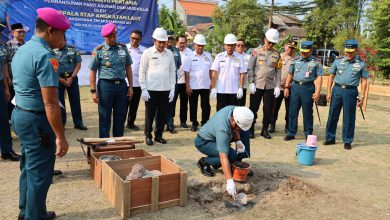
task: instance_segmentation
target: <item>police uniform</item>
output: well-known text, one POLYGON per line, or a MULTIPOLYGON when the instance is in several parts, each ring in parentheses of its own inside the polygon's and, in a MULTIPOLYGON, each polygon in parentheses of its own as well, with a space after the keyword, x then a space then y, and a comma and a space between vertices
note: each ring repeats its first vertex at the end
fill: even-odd
POLYGON ((125 80, 126 76, 126 67, 132 64, 132 61, 129 52, 124 44, 118 43, 114 46, 110 46, 105 42, 94 49, 89 67, 92 70, 98 70, 98 81, 97 90, 99 101, 98 100, 99 123, 99 138, 110 137, 111 115, 113 118, 113 137, 119 137, 123 136, 124 129, 124 125, 126 118, 128 98, 127 97, 128 88, 125 80))
POLYGON ((148 101, 145 102, 146 109, 145 116, 145 137, 151 141, 152 135, 152 127, 153 121, 156 115, 155 140, 161 140, 165 121, 167 115, 170 91, 175 88, 176 66, 174 61, 174 57, 171 51, 165 48, 164 51, 160 52, 154 46, 145 50, 141 58, 139 82, 142 90, 146 90, 150 97, 148 101))
MULTIPOLYGON (((343 109, 343 122, 342 135, 343 143, 349 145, 353 142, 355 126, 356 108, 358 93, 359 80, 362 78, 366 79, 368 78, 368 74, 365 63, 357 56, 352 60, 349 60, 344 56, 338 59, 334 62, 329 70, 330 74, 334 75, 334 86, 332 90, 328 120, 326 128, 326 142, 334 142, 336 137, 336 130, 341 108, 343 109)), ((346 51, 350 50, 354 51, 358 46, 358 42, 355 40, 347 40, 345 44, 346 51)))
POLYGON ((240 130, 240 137, 242 142, 245 146, 246 153, 239 153, 231 147, 230 148, 230 143, 236 141, 234 139, 235 133, 231 126, 230 121, 234 110, 237 106, 226 106, 220 110, 205 124, 201 127, 194 141, 195 146, 199 151, 207 156, 204 159, 206 163, 212 165, 216 169, 221 168, 221 163, 219 155, 221 153, 227 154, 230 163, 231 163, 237 160, 241 160, 244 158, 250 157, 250 150, 249 131, 244 131, 240 130))
POLYGON ((129 102, 129 107, 128 114, 127 125, 129 128, 134 127, 134 123, 136 119, 137 113, 138 108, 141 95, 141 90, 139 82, 139 76, 140 62, 142 54, 146 48, 140 45, 139 45, 138 49, 130 46, 132 45, 128 44, 126 45, 129 51, 131 58, 133 62, 131 68, 132 66, 133 80, 133 96, 131 100, 129 102))
POLYGON ((76 47, 72 45, 65 45, 65 47, 60 50, 55 50, 56 56, 59 62, 59 69, 60 77, 66 80, 71 77, 73 78, 72 84, 68 87, 59 82, 58 93, 59 91, 59 99, 64 108, 61 108, 62 120, 64 126, 66 122, 66 112, 64 94, 66 89, 69 99, 74 126, 76 128, 85 128, 83 124, 81 109, 80 98, 80 94, 78 81, 78 77, 74 75, 74 70, 77 64, 81 63, 82 59, 76 47))
POLYGON ((169 48, 166 48, 171 51, 174 57, 175 67, 176 67, 175 72, 175 95, 173 101, 168 103, 168 110, 166 119, 166 123, 168 127, 169 130, 173 132, 174 130, 174 120, 176 107, 176 103, 178 96, 178 87, 177 83, 178 77, 178 71, 182 64, 181 59, 180 53, 178 49, 174 46, 173 46, 169 48))
POLYGON ((8 47, 5 43, 1 42, 0 43, 0 113, 0 142, 1 158, 4 159, 11 159, 17 161, 18 161, 18 157, 12 158, 11 158, 11 154, 14 154, 14 151, 12 149, 12 141, 11 134, 7 111, 8 113, 8 102, 7 104, 5 89, 3 85, 3 80, 6 80, 4 74, 4 70, 6 66, 6 59, 8 51, 8 47))
POLYGON ((211 107, 210 106, 209 96, 210 94, 210 86, 211 82, 210 77, 210 68, 213 62, 212 58, 210 53, 204 51, 202 54, 197 54, 195 50, 189 54, 183 66, 183 71, 189 75, 189 86, 193 92, 189 98, 190 102, 190 120, 192 123, 192 130, 196 131, 199 124, 197 119, 198 101, 200 95, 201 103, 202 115, 201 124, 203 125, 209 120, 211 107))
POLYGON ((234 51, 230 57, 225 50, 225 52, 220 53, 216 56, 214 61, 210 69, 217 72, 217 111, 228 105, 239 105, 241 100, 237 98, 237 90, 241 87, 240 82, 240 78, 241 74, 246 74, 247 70, 244 61, 243 57, 238 53, 234 51))
MULTIPOLYGON (((287 137, 295 137, 296 133, 297 133, 299 109, 302 107, 304 126, 304 135, 307 136, 313 134, 313 101, 312 97, 315 92, 315 87, 314 82, 318 76, 323 76, 323 70, 321 65, 313 56, 309 56, 311 57, 305 58, 299 57, 292 62, 289 68, 289 74, 293 74, 293 82, 291 86, 290 96, 289 123, 288 128, 287 137)), ((308 51, 312 48, 313 44, 311 41, 306 41, 301 43, 301 51, 306 50, 308 51)))
POLYGON ((256 87, 256 93, 250 95, 250 108, 254 114, 254 119, 253 124, 251 128, 251 135, 255 136, 254 135, 254 127, 256 122, 258 109, 263 98, 263 116, 262 125, 263 123, 262 134, 265 132, 267 133, 265 137, 267 136, 271 138, 268 133, 268 126, 271 122, 272 116, 272 110, 274 99, 274 88, 278 86, 280 82, 281 72, 281 61, 280 56, 278 52, 272 49, 272 51, 267 50, 263 47, 255 49, 255 54, 250 59, 248 65, 248 77, 249 83, 254 83, 256 87))
MULTIPOLYGON (((272 115, 270 132, 275 132, 275 125, 278 118, 278 114, 282 103, 284 99, 285 107, 285 132, 287 132, 288 122, 288 116, 290 99, 289 97, 285 97, 282 95, 283 93, 286 80, 287 76, 289 72, 289 68, 292 62, 295 58, 295 55, 290 56, 286 53, 282 53, 281 56, 282 65, 281 72, 281 81, 280 85, 281 91, 281 95, 278 97, 274 99, 274 104, 272 110, 272 115)), ((287 46, 293 48, 297 48, 297 43, 294 41, 290 41, 287 46)))
MULTIPOLYGON (((13 78, 11 66, 12 60, 16 52, 25 42, 20 43, 15 38, 7 42, 8 50, 7 60, 8 66, 8 75, 12 81, 12 79, 13 78)), ((8 106, 9 120, 11 117, 11 115, 14 108, 14 106, 11 102, 15 95, 15 91, 14 90, 13 85, 9 85, 9 89, 11 97, 10 96, 10 101, 8 102, 8 106)))

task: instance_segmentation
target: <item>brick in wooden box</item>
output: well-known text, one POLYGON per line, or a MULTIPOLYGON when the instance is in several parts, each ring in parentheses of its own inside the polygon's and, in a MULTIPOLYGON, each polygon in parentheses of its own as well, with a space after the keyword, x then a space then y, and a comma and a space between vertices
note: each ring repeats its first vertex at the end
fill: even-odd
POLYGON ((135 214, 144 212, 155 211, 161 209, 180 205, 184 207, 187 203, 187 173, 174 163, 161 155, 157 156, 116 161, 109 161, 102 164, 102 190, 106 195, 111 203, 119 212, 123 219, 125 219, 135 214), (126 176, 131 172, 132 168, 135 164, 140 164, 147 170, 158 170, 162 172, 161 176, 136 179, 128 181, 125 180, 126 176))
POLYGON ((102 180, 101 182, 102 172, 102 162, 98 160, 101 156, 106 155, 112 155, 121 157, 123 159, 135 158, 153 156, 152 154, 142 149, 133 149, 131 150, 110 151, 106 152, 98 152, 92 153, 91 161, 90 166, 91 177, 93 178, 99 188, 101 188, 102 180))

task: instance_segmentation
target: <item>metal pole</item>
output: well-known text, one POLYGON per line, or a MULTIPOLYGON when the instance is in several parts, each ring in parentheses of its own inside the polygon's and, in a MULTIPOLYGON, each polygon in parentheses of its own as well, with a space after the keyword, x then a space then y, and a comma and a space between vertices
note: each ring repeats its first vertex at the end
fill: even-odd
POLYGON ((324 51, 323 60, 323 66, 325 66, 326 52, 327 44, 325 39, 324 51))

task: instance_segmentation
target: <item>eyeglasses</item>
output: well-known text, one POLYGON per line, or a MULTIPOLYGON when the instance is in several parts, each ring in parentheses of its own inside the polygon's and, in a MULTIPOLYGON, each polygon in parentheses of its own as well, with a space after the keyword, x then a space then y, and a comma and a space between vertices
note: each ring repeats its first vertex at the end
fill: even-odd
POLYGON ((137 41, 142 40, 139 38, 135 37, 131 37, 131 39, 137 41))
POLYGON ((243 44, 236 44, 237 47, 245 47, 245 45, 243 44))
POLYGON ((19 34, 25 34, 25 31, 23 30, 19 30, 17 31, 13 31, 19 34))
POLYGON ((270 41, 266 39, 265 38, 266 43, 273 45, 277 44, 275 43, 270 41))

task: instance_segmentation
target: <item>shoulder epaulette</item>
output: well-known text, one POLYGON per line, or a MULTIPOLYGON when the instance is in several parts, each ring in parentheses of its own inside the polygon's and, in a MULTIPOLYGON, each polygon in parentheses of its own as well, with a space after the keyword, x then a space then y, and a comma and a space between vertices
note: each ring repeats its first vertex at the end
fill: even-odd
POLYGON ((95 46, 95 50, 99 50, 103 48, 104 46, 105 45, 100 45, 96 47, 95 46))
POLYGON ((126 45, 122 43, 118 43, 118 46, 126 47, 126 45))

